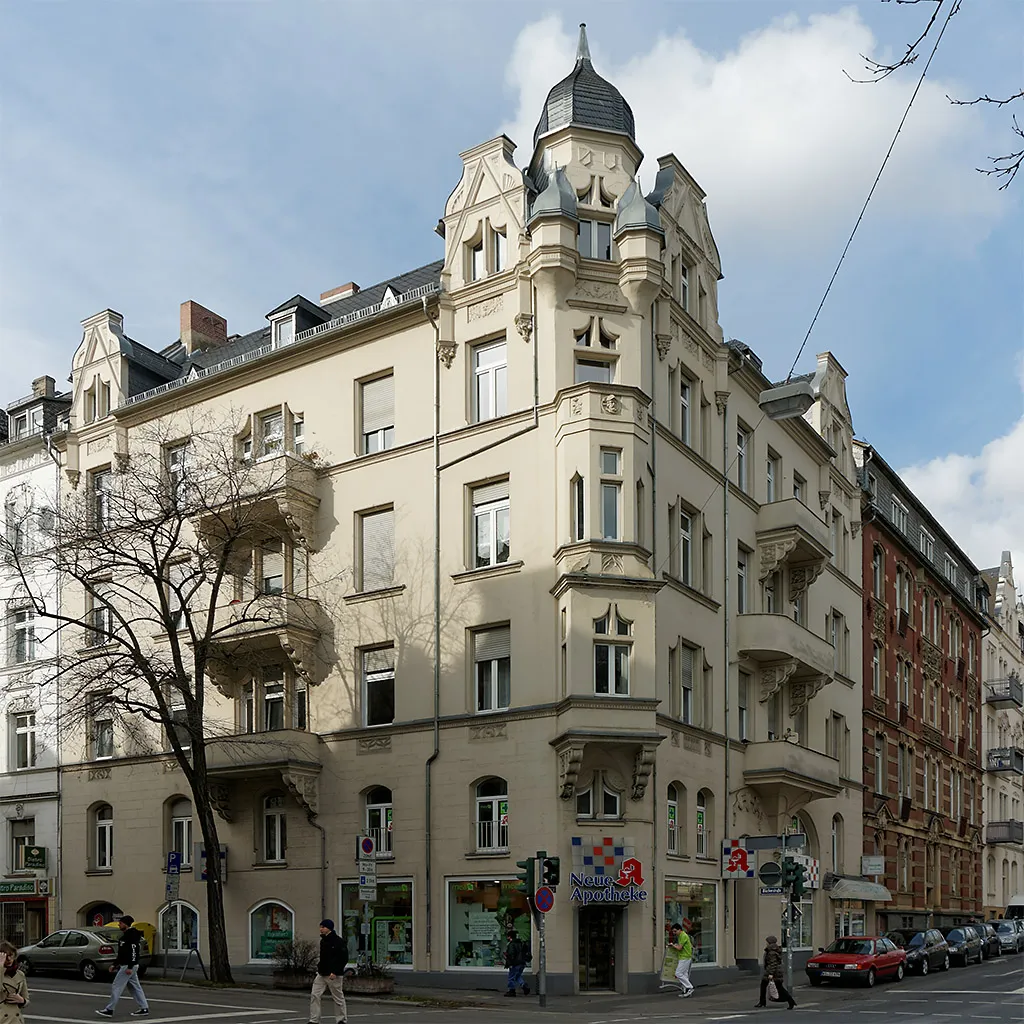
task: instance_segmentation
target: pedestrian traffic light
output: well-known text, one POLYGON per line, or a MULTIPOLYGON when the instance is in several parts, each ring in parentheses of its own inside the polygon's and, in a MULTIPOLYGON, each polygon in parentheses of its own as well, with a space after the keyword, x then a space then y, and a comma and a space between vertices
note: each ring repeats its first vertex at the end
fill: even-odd
POLYGON ((560 880, 560 861, 558 857, 547 857, 542 860, 542 884, 548 886, 553 887, 557 886, 560 880))
POLYGON ((535 890, 535 858, 529 858, 529 859, 517 861, 517 867, 521 869, 517 874, 517 878, 519 883, 517 887, 520 891, 532 898, 535 890))
POLYGON ((803 896, 806 889, 807 872, 804 864, 797 862, 794 865, 795 871, 792 886, 792 895, 795 900, 800 900, 803 896))
POLYGON ((783 886, 788 888, 794 885, 796 878, 796 873, 797 863, 791 858, 787 857, 782 860, 782 880, 783 886))

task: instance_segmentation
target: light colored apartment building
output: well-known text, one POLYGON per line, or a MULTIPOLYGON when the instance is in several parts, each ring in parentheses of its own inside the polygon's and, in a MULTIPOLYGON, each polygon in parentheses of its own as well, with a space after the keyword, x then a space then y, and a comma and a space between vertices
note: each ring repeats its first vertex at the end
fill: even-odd
MULTIPOLYGON (((655 985, 669 922, 693 921, 697 971, 754 963, 766 934, 779 932, 779 897, 761 896, 757 879, 723 880, 723 840, 803 830, 823 883, 808 895, 795 943, 805 953, 844 929, 872 928, 876 890, 857 889, 861 843, 861 571, 857 490, 843 369, 826 353, 809 379, 817 400, 807 419, 771 420, 758 405, 771 382, 748 346, 724 340, 717 316, 720 263, 701 189, 674 155, 662 156, 654 188, 645 198, 634 180, 641 156, 628 103, 594 71, 583 36, 576 66, 546 99, 525 173, 513 161, 514 144, 503 136, 470 149, 439 226, 443 259, 362 291, 351 285, 277 305, 262 330, 228 337, 225 320, 192 302, 183 303, 181 340, 158 352, 126 336, 123 317, 109 309, 83 322, 68 432, 59 437, 66 492, 102 501, 110 476, 147 433, 187 442, 181 423, 229 422, 237 461, 274 467, 280 481, 266 512, 280 543, 256 548, 238 593, 308 607, 302 622, 283 612, 260 636, 235 634, 214 673, 209 780, 217 801, 228 872, 224 892, 232 963, 262 965, 284 935, 314 936, 323 905, 356 950, 361 919, 353 839, 370 831, 382 850, 369 939, 373 956, 437 984, 498 984, 506 930, 531 931, 525 900, 515 889, 516 861, 541 849, 561 858, 562 880, 547 928, 551 990, 639 989, 655 985), (634 860, 629 886, 599 880, 634 860)), ((124 730, 99 720, 69 733, 64 750, 64 925, 130 913, 153 922, 176 950, 206 943, 204 882, 182 878, 179 903, 165 914, 163 866, 169 848, 187 855, 195 839, 188 790, 159 729, 124 730)), ((167 473, 175 472, 177 443, 167 447, 167 473)))
POLYGON ((0 725, 4 729, 0 750, 0 934, 18 943, 40 940, 57 921, 56 889, 59 872, 59 808, 56 664, 57 648, 54 632, 38 618, 29 590, 53 603, 57 600, 57 583, 50 559, 37 557, 51 548, 53 509, 58 490, 58 466, 47 450, 47 437, 67 408, 70 396, 57 394, 51 376, 33 380, 31 394, 12 402, 0 416, 0 528, 4 532, 0 544, 0 725), (30 586, 23 586, 22 570, 30 586))
POLYGON ((1024 711, 1024 689, 1024 606, 1014 580, 1011 552, 1003 551, 999 566, 983 572, 993 598, 989 629, 983 641, 983 723, 985 854, 983 874, 984 905, 989 916, 1002 916, 1010 902, 1024 903, 1024 711))

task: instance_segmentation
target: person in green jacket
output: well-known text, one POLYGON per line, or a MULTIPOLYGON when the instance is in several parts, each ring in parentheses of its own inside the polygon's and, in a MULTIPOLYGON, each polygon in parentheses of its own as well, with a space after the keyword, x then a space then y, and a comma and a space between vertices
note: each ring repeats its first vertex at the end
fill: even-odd
POLYGON ((682 999, 693 995, 694 987, 690 980, 690 971, 692 963, 693 951, 692 941, 689 932, 692 926, 689 920, 684 918, 682 924, 674 926, 675 938, 669 945, 677 952, 679 957, 675 973, 675 977, 681 988, 679 995, 682 999))

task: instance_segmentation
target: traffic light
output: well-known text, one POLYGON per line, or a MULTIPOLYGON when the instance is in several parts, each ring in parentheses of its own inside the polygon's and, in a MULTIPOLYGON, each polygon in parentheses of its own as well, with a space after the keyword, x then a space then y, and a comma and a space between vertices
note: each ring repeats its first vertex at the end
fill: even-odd
POLYGON ((542 871, 541 876, 542 884, 548 886, 553 887, 557 886, 560 880, 560 862, 558 857, 547 857, 542 860, 542 871))
POLYGON ((797 876, 796 869, 798 866, 796 861, 789 857, 783 859, 781 866, 782 870, 782 880, 783 886, 789 888, 795 884, 797 876))
POLYGON ((517 867, 521 869, 516 876, 519 882, 518 889, 525 894, 532 898, 535 891, 535 858, 529 858, 529 859, 517 861, 517 867))
POLYGON ((797 862, 794 864, 795 870, 792 887, 792 895, 795 900, 800 900, 803 896, 806 889, 805 883, 807 880, 807 872, 804 864, 797 862))

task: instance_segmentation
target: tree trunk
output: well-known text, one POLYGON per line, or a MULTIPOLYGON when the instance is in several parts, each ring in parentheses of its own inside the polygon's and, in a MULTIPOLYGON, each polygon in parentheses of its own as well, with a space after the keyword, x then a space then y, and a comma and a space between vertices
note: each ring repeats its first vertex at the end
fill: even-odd
POLYGON ((226 931, 223 886, 224 882, 221 862, 219 856, 219 838, 216 820, 207 779, 204 750, 197 750, 193 764, 195 769, 193 792, 195 807, 206 851, 207 925, 211 982, 233 984, 230 964, 226 931))

